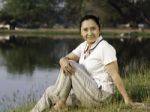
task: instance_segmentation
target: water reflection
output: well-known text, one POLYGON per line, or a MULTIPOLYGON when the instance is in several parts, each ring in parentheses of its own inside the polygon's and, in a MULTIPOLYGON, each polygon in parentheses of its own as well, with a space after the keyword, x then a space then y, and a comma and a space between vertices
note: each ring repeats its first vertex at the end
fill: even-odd
MULTIPOLYGON (((57 68, 59 67, 58 62, 60 57, 63 56, 69 52, 77 46, 77 45, 83 40, 78 38, 76 39, 61 39, 63 38, 57 39, 38 37, 19 37, 11 36, 13 37, 9 37, 9 41, 7 38, 4 43, 4 41, 0 42, 0 64, 6 66, 8 72, 15 75, 16 74, 21 74, 25 73, 29 75, 32 75, 34 70, 37 68, 41 69, 50 68, 57 68)), ((118 61, 120 66, 121 72, 129 71, 130 68, 130 70, 137 69, 137 66, 143 67, 144 64, 144 66, 148 66, 150 61, 150 55, 149 51, 150 45, 150 39, 148 38, 137 37, 129 38, 122 37, 120 38, 115 38, 117 39, 111 38, 110 38, 105 39, 115 47, 117 51, 118 61)))
POLYGON ((76 40, 77 42, 74 42, 74 40, 60 39, 39 38, 33 37, 27 37, 29 38, 23 37, 11 37, 9 41, 0 44, 1 48, 0 49, 0 57, 3 62, 1 61, 0 63, 6 64, 8 72, 12 73, 13 74, 21 74, 25 73, 32 74, 35 68, 41 68, 39 69, 45 68, 56 67, 58 66, 57 63, 60 57, 66 54, 71 50, 78 44, 78 40, 76 40))
MULTIPOLYGON (((49 68, 55 68, 59 67, 58 62, 60 57, 63 56, 69 52, 77 46, 82 40, 83 39, 61 39, 63 38, 57 39, 38 37, 15 37, 13 36, 4 42, 0 42, 0 62, 1 66, 2 64, 6 66, 8 72, 15 75, 16 74, 20 74, 20 75, 24 73, 32 75, 34 69, 38 68, 42 69, 49 68)), ((136 37, 130 38, 132 37, 128 38, 120 37, 122 38, 115 38, 117 39, 111 38, 107 38, 106 40, 110 43, 116 48, 117 52, 119 65, 122 72, 127 71, 130 67, 130 70, 137 69, 137 66, 144 65, 149 65, 150 59, 150 54, 149 50, 150 46, 150 39, 148 38, 136 37)))

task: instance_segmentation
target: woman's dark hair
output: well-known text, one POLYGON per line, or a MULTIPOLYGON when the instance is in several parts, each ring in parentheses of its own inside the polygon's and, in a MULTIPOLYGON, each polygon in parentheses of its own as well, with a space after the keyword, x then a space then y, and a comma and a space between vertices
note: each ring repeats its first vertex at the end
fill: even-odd
POLYGON ((79 27, 81 31, 82 21, 83 23, 83 21, 91 19, 92 20, 97 24, 100 29, 101 27, 101 25, 99 21, 99 18, 93 15, 85 15, 85 16, 81 18, 80 22, 80 26, 79 27))

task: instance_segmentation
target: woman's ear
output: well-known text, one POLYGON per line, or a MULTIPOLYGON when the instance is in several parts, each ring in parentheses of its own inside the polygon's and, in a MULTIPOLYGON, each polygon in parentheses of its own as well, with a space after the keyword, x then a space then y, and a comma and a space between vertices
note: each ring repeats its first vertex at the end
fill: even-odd
POLYGON ((101 29, 99 29, 99 37, 101 34, 101 29))

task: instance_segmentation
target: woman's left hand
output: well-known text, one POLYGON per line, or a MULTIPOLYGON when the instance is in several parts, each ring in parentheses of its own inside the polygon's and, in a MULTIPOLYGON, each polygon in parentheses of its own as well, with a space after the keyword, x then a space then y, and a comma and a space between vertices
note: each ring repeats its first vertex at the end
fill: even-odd
POLYGON ((128 96, 125 100, 124 98, 125 105, 130 106, 132 106, 134 104, 132 100, 131 101, 129 97, 128 96))
POLYGON ((140 108, 144 108, 146 105, 144 103, 136 102, 132 102, 132 106, 131 104, 132 107, 140 108))
POLYGON ((125 105, 130 106, 133 108, 147 108, 147 107, 144 103, 138 102, 133 102, 131 101, 127 104, 125 105))

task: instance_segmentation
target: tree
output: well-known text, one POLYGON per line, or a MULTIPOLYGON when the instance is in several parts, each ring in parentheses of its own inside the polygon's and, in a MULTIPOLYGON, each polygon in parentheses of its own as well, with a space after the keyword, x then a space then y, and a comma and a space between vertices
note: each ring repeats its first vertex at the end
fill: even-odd
POLYGON ((65 27, 73 26, 77 24, 79 20, 79 19, 81 16, 82 10, 81 12, 82 5, 81 7, 83 0, 64 0, 64 4, 65 4, 61 11, 57 12, 60 13, 57 15, 60 15, 60 18, 59 18, 61 22, 65 25, 65 27))
POLYGON ((33 23, 35 27, 39 26, 41 24, 45 24, 50 26, 51 27, 55 24, 60 24, 65 26, 66 27, 75 26, 79 21, 79 20, 83 15, 88 14, 93 14, 99 16, 102 23, 106 26, 116 26, 117 24, 124 23, 132 23, 134 27, 135 26, 140 23, 145 23, 150 25, 150 11, 149 13, 150 7, 150 0, 3 0, 4 4, 3 8, 0 12, 0 20, 11 21, 15 21, 27 24, 31 24, 33 27, 33 23))
POLYGON ((92 14, 98 16, 99 16, 100 19, 102 23, 104 23, 105 26, 114 26, 114 21, 118 19, 119 17, 120 19, 120 15, 111 7, 110 6, 106 1, 107 0, 77 0, 79 1, 71 0, 66 0, 68 4, 68 7, 66 7, 67 11, 69 9, 70 12, 66 13, 69 14, 67 17, 72 17, 77 23, 77 19, 78 20, 83 16, 87 14, 92 14), (72 16, 69 16, 70 15, 72 16))
POLYGON ((141 22, 146 22, 144 23, 150 24, 150 11, 149 13, 150 7, 149 8, 150 4, 150 0, 106 0, 109 5, 110 3, 110 7, 111 6, 119 13, 122 18, 123 22, 127 22, 125 23, 129 22, 134 23, 136 25, 141 22))
POLYGON ((1 12, 5 12, 10 18, 14 20, 19 21, 22 23, 29 24, 34 24, 32 23, 37 24, 46 23, 51 25, 52 24, 53 24, 55 19, 54 18, 56 17, 55 12, 56 9, 55 8, 57 4, 57 1, 59 0, 4 0, 5 2, 4 6, 1 12))

